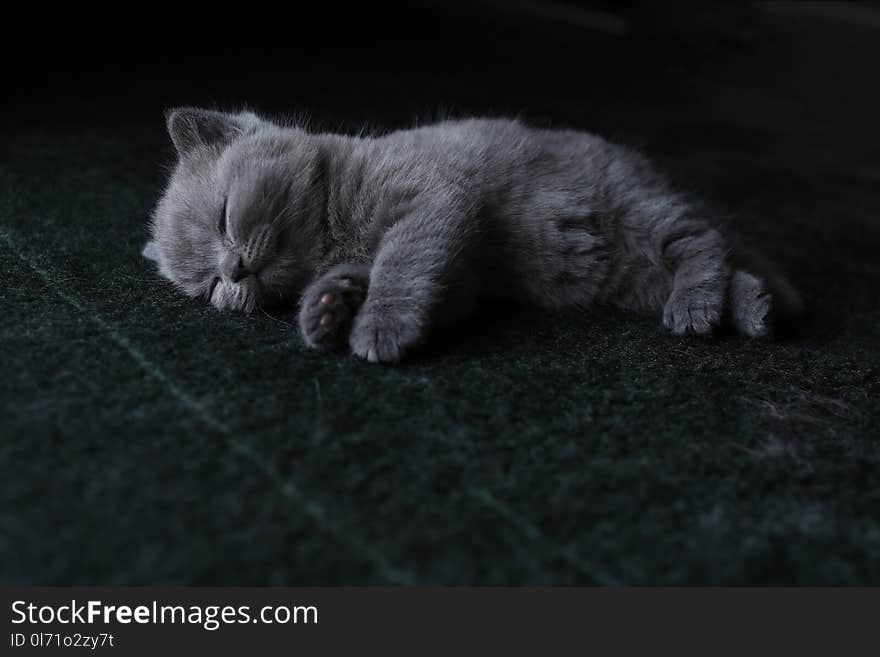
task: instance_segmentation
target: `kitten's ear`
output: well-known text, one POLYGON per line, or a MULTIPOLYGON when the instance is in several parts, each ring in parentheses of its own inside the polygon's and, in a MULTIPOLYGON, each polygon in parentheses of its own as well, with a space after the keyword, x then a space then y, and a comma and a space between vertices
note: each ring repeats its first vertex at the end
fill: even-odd
POLYGON ((199 145, 208 145, 218 143, 227 143, 255 127, 260 122, 256 116, 247 112, 232 114, 198 108, 182 107, 166 111, 166 123, 169 134, 178 154, 182 157, 199 145))
POLYGON ((151 240, 146 243, 146 244, 142 250, 142 254, 145 258, 159 264, 159 251, 158 246, 155 241, 151 240))

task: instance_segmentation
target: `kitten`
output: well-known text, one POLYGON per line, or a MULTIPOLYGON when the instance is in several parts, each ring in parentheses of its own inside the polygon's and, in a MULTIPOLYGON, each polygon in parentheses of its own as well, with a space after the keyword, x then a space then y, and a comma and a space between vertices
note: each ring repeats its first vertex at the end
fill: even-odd
POLYGON ((668 185, 643 156, 584 132, 531 129, 516 121, 480 119, 446 122, 374 138, 309 133, 298 127, 279 126, 248 112, 232 114, 182 107, 167 114, 167 128, 180 159, 153 214, 150 239, 142 253, 157 263, 161 274, 190 296, 204 298, 217 308, 246 310, 300 300, 299 327, 307 345, 325 351, 346 347, 367 361, 393 362, 424 341, 433 327, 463 319, 480 299, 509 298, 551 309, 600 303, 662 315, 662 324, 675 334, 708 335, 724 321, 748 337, 767 335, 773 319, 789 317, 801 310, 798 295, 784 279, 744 266, 719 231, 668 185))

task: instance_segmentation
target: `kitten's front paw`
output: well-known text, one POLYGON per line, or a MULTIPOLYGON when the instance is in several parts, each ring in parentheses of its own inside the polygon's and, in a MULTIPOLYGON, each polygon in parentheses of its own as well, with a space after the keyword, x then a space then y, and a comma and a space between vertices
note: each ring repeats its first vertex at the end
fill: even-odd
POLYGON ((676 335, 692 334, 697 335, 708 335, 720 324, 722 315, 722 298, 720 294, 694 288, 681 290, 673 290, 664 307, 663 323, 666 328, 676 335))
POLYGON ((367 293, 370 272, 366 266, 356 265, 341 265, 332 269, 306 289, 301 300, 299 323, 302 336, 308 346, 323 351, 331 351, 343 347, 348 337, 354 317, 363 303, 367 293))
POLYGON ((371 362, 391 363, 398 362, 407 350, 421 342, 423 325, 417 318, 406 313, 399 313, 387 307, 378 305, 373 308, 365 307, 357 317, 351 332, 349 343, 353 353, 371 362))

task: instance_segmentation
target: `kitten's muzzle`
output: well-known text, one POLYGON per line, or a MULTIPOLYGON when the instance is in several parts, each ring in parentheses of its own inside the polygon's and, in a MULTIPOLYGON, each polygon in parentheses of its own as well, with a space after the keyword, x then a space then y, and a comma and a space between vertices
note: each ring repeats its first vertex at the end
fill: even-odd
POLYGON ((229 272, 229 277, 232 282, 237 283, 243 279, 256 273, 250 270, 244 261, 243 256, 240 256, 234 260, 231 268, 229 272))

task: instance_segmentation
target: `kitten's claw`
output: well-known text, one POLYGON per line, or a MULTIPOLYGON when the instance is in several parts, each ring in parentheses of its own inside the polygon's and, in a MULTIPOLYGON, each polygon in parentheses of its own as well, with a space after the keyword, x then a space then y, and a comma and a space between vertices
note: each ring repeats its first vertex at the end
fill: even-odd
POLYGON ((399 342, 399 338, 395 336, 393 330, 374 330, 354 328, 350 340, 350 345, 353 353, 372 363, 394 363, 400 360, 403 350, 399 342))
POLYGON ((352 352, 369 362, 394 363, 400 361, 405 352, 420 343, 423 336, 423 323, 415 316, 406 312, 398 312, 385 306, 369 308, 369 302, 356 317, 349 341, 352 352))

